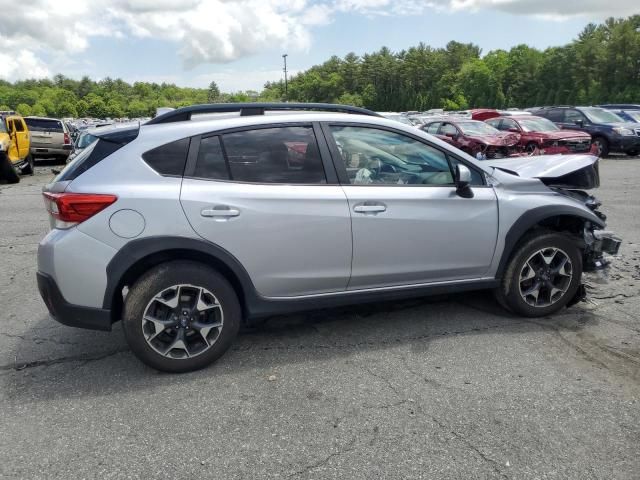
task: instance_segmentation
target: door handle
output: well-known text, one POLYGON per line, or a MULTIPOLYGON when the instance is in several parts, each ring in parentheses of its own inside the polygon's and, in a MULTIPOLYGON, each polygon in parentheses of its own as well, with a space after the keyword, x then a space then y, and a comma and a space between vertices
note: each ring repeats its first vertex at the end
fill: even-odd
POLYGON ((359 213, 369 214, 369 213, 373 214, 382 212, 386 211, 386 206, 381 204, 362 204, 356 206, 353 208, 354 212, 359 213))
POLYGON ((201 217, 222 218, 227 218, 236 217, 240 215, 240 211, 237 209, 231 208, 224 206, 218 206, 211 208, 206 208, 201 210, 201 217))

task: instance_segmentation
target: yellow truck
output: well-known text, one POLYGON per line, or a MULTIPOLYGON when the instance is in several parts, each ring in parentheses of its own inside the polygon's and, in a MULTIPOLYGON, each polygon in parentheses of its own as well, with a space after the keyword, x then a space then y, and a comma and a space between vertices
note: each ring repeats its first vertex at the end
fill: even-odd
POLYGON ((18 173, 27 174, 33 174, 33 159, 30 153, 30 134, 27 126, 23 118, 15 113, 8 112, 6 113, 0 113, 0 179, 4 179, 9 183, 15 183, 19 182, 19 178, 18 173))

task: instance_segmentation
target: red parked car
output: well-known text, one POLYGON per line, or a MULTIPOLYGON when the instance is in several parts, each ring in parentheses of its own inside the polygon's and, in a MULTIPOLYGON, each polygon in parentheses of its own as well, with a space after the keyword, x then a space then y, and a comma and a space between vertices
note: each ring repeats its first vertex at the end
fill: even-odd
POLYGON ((520 145, 528 155, 546 154, 592 153, 591 135, 582 131, 561 129, 548 119, 531 115, 529 116, 507 117, 497 117, 484 121, 489 125, 505 132, 512 132, 520 135, 520 145))
POLYGON ((427 122, 419 128, 453 145, 467 153, 479 159, 489 158, 493 159, 519 155, 521 151, 519 145, 520 135, 510 132, 502 132, 484 122, 475 120, 446 118, 427 122))

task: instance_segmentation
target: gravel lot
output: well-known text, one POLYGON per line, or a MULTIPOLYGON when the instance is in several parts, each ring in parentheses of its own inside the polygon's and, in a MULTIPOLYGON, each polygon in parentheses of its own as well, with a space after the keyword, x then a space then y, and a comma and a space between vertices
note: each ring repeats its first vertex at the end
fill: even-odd
POLYGON ((119 323, 111 334, 64 327, 49 319, 35 287, 36 244, 49 228, 40 194, 41 186, 52 177, 48 165, 18 184, 0 186, 0 478, 256 478, 601 479, 640 479, 640 159, 617 157, 601 162, 602 186, 596 193, 609 217, 609 226, 625 239, 622 251, 609 274, 608 284, 591 277, 591 303, 583 303, 551 318, 532 321, 505 314, 486 293, 365 306, 276 318, 241 335, 231 352, 205 371, 182 375, 161 374, 143 366, 127 349, 119 323))

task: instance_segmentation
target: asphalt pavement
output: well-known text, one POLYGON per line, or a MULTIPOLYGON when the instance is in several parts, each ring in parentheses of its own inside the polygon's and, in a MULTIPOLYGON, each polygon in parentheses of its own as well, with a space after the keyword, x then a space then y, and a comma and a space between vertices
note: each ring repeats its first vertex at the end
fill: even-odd
POLYGON ((617 157, 601 161, 602 187, 595 192, 609 217, 609 227, 623 237, 624 243, 607 276, 589 276, 589 301, 565 310, 553 317, 536 320, 519 318, 502 311, 486 292, 313 312, 301 315, 278 317, 242 333, 230 351, 212 367, 191 374, 173 375, 159 373, 141 364, 128 350, 119 323, 110 334, 65 327, 49 319, 35 286, 36 245, 49 229, 39 190, 51 177, 50 166, 38 166, 36 174, 15 185, 0 185, 0 478, 50 479, 191 478, 240 479, 275 478, 312 479, 639 479, 640 469, 640 158, 617 157))

